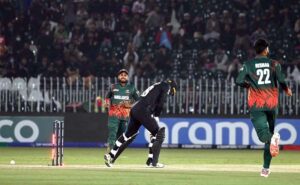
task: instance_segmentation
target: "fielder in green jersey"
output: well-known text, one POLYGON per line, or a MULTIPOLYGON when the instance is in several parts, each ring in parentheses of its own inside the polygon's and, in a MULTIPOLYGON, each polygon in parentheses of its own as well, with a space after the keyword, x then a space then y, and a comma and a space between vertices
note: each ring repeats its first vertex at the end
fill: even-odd
POLYGON ((107 146, 108 152, 114 144, 116 140, 121 134, 125 132, 127 126, 129 115, 130 109, 134 101, 138 100, 139 96, 139 93, 133 85, 128 83, 128 74, 127 70, 123 69, 118 72, 118 79, 119 83, 111 85, 107 94, 105 102, 107 108, 109 109, 108 114, 109 114, 108 119, 108 148, 107 146))
POLYGON ((288 96, 292 95, 292 90, 288 87, 281 69, 281 66, 279 62, 268 58, 269 52, 269 45, 267 41, 263 39, 259 39, 255 42, 254 47, 257 55, 255 58, 244 63, 236 80, 237 84, 248 89, 248 104, 250 111, 250 117, 259 139, 261 142, 265 143, 264 154, 264 161, 263 168, 260 175, 266 177, 270 174, 269 166, 270 168, 271 159, 279 154, 279 142, 280 136, 278 133, 274 133, 275 121, 278 110, 278 98, 279 94, 278 83, 288 96))

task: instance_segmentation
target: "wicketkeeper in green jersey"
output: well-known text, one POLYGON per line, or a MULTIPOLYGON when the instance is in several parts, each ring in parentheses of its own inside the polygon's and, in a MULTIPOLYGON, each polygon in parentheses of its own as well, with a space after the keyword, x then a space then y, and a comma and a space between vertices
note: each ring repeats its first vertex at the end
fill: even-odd
POLYGON ((292 96, 292 92, 285 81, 284 75, 282 72, 280 62, 268 58, 269 52, 269 45, 267 41, 263 39, 259 39, 255 42, 254 47, 257 55, 255 58, 244 63, 236 80, 237 84, 248 89, 248 104, 250 111, 250 117, 259 139, 261 142, 265 143, 264 152, 263 156, 264 160, 263 168, 260 175, 266 177, 270 174, 269 166, 270 168, 271 159, 279 154, 279 144, 280 136, 278 133, 274 133, 275 121, 278 110, 278 101, 279 91, 278 86, 279 84, 288 96, 292 96))
POLYGON ((108 109, 108 143, 107 152, 114 146, 116 140, 126 129, 128 121, 130 109, 134 101, 138 100, 139 96, 139 93, 133 85, 128 83, 128 71, 122 68, 118 73, 118 83, 111 85, 105 99, 105 104, 108 109))

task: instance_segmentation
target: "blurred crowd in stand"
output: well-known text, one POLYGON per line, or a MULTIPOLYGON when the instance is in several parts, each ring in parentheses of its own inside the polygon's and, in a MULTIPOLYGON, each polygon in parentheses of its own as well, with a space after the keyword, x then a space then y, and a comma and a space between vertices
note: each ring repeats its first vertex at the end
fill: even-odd
POLYGON ((236 75, 242 63, 255 55, 252 45, 257 38, 266 38, 270 43, 271 57, 281 62, 289 78, 300 81, 300 1, 292 0, 153 0, 21 0, 14 1, 7 0, 0 0, 0 77, 29 77, 33 76, 50 77, 68 77, 71 81, 77 77, 114 77, 120 68, 127 68, 130 76, 144 77, 199 78, 217 78, 228 79, 236 75))

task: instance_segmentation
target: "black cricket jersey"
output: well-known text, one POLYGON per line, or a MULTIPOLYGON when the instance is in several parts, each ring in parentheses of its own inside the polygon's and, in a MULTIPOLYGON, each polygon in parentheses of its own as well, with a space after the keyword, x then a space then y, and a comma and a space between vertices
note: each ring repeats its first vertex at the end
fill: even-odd
POLYGON ((132 109, 133 110, 134 109, 138 111, 141 107, 141 109, 145 109, 146 108, 148 113, 152 114, 155 116, 160 116, 161 113, 163 108, 164 102, 168 94, 169 88, 169 84, 163 81, 154 84, 149 87, 140 95, 140 99, 136 102, 132 109))

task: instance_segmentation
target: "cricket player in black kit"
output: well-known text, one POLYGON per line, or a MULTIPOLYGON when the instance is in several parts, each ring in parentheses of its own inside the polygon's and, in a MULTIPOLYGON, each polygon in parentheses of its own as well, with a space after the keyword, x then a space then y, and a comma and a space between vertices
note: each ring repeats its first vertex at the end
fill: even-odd
POLYGON ((165 127, 158 127, 158 118, 162 111, 164 103, 168 95, 174 96, 176 92, 176 83, 171 80, 168 80, 156 83, 149 87, 141 94, 140 98, 133 106, 130 112, 130 117, 127 130, 116 141, 114 146, 109 153, 104 155, 105 163, 110 168, 118 157, 128 146, 134 140, 138 133, 140 126, 142 125, 151 133, 151 137, 149 145, 149 153, 148 158, 146 164, 151 167, 161 168, 165 166, 158 162, 161 146, 164 140, 165 136, 165 127))

